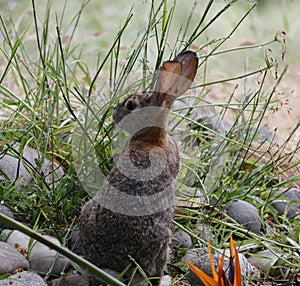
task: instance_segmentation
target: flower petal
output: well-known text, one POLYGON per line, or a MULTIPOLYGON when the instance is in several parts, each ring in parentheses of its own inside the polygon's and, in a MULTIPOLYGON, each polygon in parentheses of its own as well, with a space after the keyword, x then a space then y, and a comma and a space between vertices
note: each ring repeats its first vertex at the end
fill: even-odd
POLYGON ((191 270, 192 270, 203 283, 206 286, 221 286, 217 281, 208 275, 191 263, 187 262, 186 262, 191 270))

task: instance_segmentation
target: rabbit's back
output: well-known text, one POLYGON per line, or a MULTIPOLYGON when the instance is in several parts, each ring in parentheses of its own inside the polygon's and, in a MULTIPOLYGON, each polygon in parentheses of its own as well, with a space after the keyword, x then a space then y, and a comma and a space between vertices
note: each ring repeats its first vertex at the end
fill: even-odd
POLYGON ((168 135, 168 145, 161 149, 156 149, 144 142, 132 142, 124 149, 128 149, 128 155, 123 151, 118 160, 123 166, 116 166, 109 175, 106 182, 93 199, 86 203, 82 210, 80 226, 81 241, 84 255, 88 260, 100 267, 112 269, 121 272, 131 263, 130 256, 144 269, 147 275, 161 277, 167 259, 174 206, 167 200, 163 206, 161 199, 157 201, 158 206, 153 205, 153 201, 147 203, 148 197, 166 191, 166 198, 175 196, 175 184, 180 165, 180 159, 178 147, 176 141, 168 135), (122 193, 139 198, 143 201, 145 208, 153 207, 155 211, 151 214, 143 215, 142 203, 136 211, 138 215, 127 215, 126 213, 132 213, 132 208, 137 206, 128 206, 120 199, 122 193), (133 169, 146 170, 144 173, 145 177, 139 180, 133 176, 123 174, 118 168, 129 167, 125 164, 133 164, 133 169), (119 212, 114 212, 98 202, 106 202, 112 201, 114 205, 123 207, 119 212), (158 174, 153 173, 150 165, 162 160, 163 167, 158 174), (118 192, 114 193, 108 190, 115 188, 118 192), (148 159, 150 150, 152 154, 152 160, 148 159), (147 180, 147 169, 151 173, 147 180))
POLYGON ((130 257, 143 268, 146 273, 151 277, 160 277, 164 268, 167 259, 170 234, 170 229, 173 211, 172 207, 161 213, 140 217, 129 217, 125 215, 117 214, 103 208, 99 211, 100 207, 96 201, 90 201, 85 206, 83 210, 81 233, 85 233, 89 236, 82 235, 83 255, 90 261, 101 268, 107 268, 112 269, 120 273, 131 263, 130 257))

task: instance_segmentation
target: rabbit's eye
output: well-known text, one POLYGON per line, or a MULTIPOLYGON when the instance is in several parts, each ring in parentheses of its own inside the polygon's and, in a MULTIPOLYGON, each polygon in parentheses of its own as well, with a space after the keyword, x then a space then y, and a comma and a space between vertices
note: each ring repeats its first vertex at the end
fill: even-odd
POLYGON ((136 106, 136 104, 130 99, 128 99, 125 104, 126 108, 130 111, 134 110, 134 109, 136 106))

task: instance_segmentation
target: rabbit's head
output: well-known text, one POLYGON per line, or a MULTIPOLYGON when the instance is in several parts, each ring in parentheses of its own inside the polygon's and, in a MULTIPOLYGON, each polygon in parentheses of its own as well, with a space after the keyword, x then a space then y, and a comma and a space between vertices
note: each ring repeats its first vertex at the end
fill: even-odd
POLYGON ((154 90, 152 93, 144 93, 131 95, 115 107, 113 113, 114 122, 122 128, 130 133, 135 134, 137 130, 141 130, 145 127, 154 126, 159 127, 166 130, 167 120, 167 116, 170 109, 176 98, 186 92, 192 83, 196 74, 198 63, 196 52, 186 51, 177 56, 173 61, 168 61, 164 62, 159 71, 158 76, 154 90))

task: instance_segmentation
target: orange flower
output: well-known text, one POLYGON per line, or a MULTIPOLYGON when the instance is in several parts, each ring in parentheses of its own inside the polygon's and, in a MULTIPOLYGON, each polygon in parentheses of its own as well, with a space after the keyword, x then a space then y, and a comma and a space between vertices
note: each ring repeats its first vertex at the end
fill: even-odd
MULTIPOLYGON (((212 255, 210 241, 208 241, 208 250, 210 265, 212 271, 213 277, 211 277, 199 269, 194 265, 188 262, 187 263, 190 268, 197 276, 201 280, 205 286, 242 286, 242 279, 241 272, 237 250, 232 238, 230 236, 230 268, 231 268, 229 272, 233 273, 233 284, 230 283, 223 270, 225 255, 225 250, 222 255, 221 260, 218 260, 218 267, 219 271, 217 273, 213 264, 213 260, 212 255)), ((231 277, 228 278, 232 281, 231 277)))

